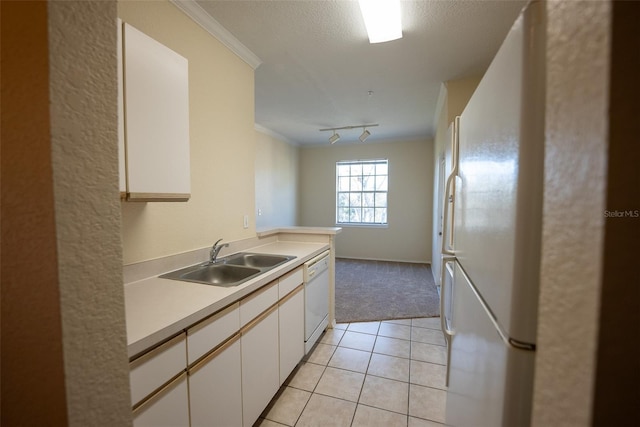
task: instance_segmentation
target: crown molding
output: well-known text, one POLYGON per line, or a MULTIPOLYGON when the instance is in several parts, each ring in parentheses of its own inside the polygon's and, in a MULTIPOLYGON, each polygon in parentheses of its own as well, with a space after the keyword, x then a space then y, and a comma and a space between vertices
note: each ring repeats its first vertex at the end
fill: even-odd
POLYGON ((254 123, 254 126, 255 130, 281 141, 293 146, 299 146, 299 144, 272 130, 261 125, 257 123, 254 123))
POLYGON ((194 0, 169 0, 173 4, 209 33, 223 44, 255 70, 263 61, 244 45, 208 13, 194 0))

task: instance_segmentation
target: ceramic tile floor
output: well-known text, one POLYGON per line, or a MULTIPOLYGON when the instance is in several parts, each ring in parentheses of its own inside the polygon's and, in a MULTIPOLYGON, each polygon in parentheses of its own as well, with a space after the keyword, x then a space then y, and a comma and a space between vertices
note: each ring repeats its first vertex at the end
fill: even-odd
POLYGON ((415 318, 402 320, 340 324, 334 329, 328 329, 311 352, 304 359, 281 388, 256 424, 263 427, 292 426, 317 426, 390 427, 399 426, 410 427, 441 426, 444 421, 446 393, 445 381, 446 369, 446 349, 439 318, 415 318))

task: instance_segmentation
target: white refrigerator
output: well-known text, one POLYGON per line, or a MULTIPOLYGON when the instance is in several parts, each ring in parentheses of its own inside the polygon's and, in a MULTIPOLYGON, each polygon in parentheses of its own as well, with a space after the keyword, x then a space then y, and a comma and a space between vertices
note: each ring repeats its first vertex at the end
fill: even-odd
POLYGON ((533 1, 524 10, 511 29, 462 114, 456 121, 452 139, 453 170, 447 181, 445 194, 445 237, 443 241, 442 288, 441 298, 442 325, 448 345, 448 386, 445 423, 452 426, 525 426, 530 424, 535 352, 541 230, 543 176, 545 63, 543 5, 533 1))

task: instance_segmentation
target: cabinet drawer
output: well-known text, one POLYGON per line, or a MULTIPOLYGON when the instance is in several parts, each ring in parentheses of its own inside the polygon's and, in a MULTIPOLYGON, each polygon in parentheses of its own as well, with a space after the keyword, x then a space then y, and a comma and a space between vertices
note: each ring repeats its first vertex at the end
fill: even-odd
POLYGON ((188 352, 188 364, 190 365, 196 361, 225 340, 230 337, 240 329, 240 316, 239 303, 235 303, 220 312, 192 327, 187 330, 188 352))
POLYGON ((154 349, 130 363, 130 377, 131 401, 134 406, 140 401, 186 369, 186 338, 184 332, 169 341, 154 349))
POLYGON ((240 319, 241 327, 245 325, 278 301, 278 282, 274 281, 256 292, 241 300, 240 305, 240 319))
POLYGON ((279 279, 279 299, 283 298, 292 291, 299 285, 303 282, 303 271, 302 267, 300 267, 288 273, 283 276, 279 279))
POLYGON ((186 373, 184 373, 161 389, 152 397, 133 411, 133 427, 162 427, 189 426, 189 399, 186 373))

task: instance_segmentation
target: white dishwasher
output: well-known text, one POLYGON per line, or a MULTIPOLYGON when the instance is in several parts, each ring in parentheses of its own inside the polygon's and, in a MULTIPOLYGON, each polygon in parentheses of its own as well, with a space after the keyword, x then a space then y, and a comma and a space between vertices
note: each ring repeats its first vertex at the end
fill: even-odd
POLYGON ((304 287, 305 309, 305 355, 309 352, 328 324, 329 296, 329 250, 304 263, 304 287))

